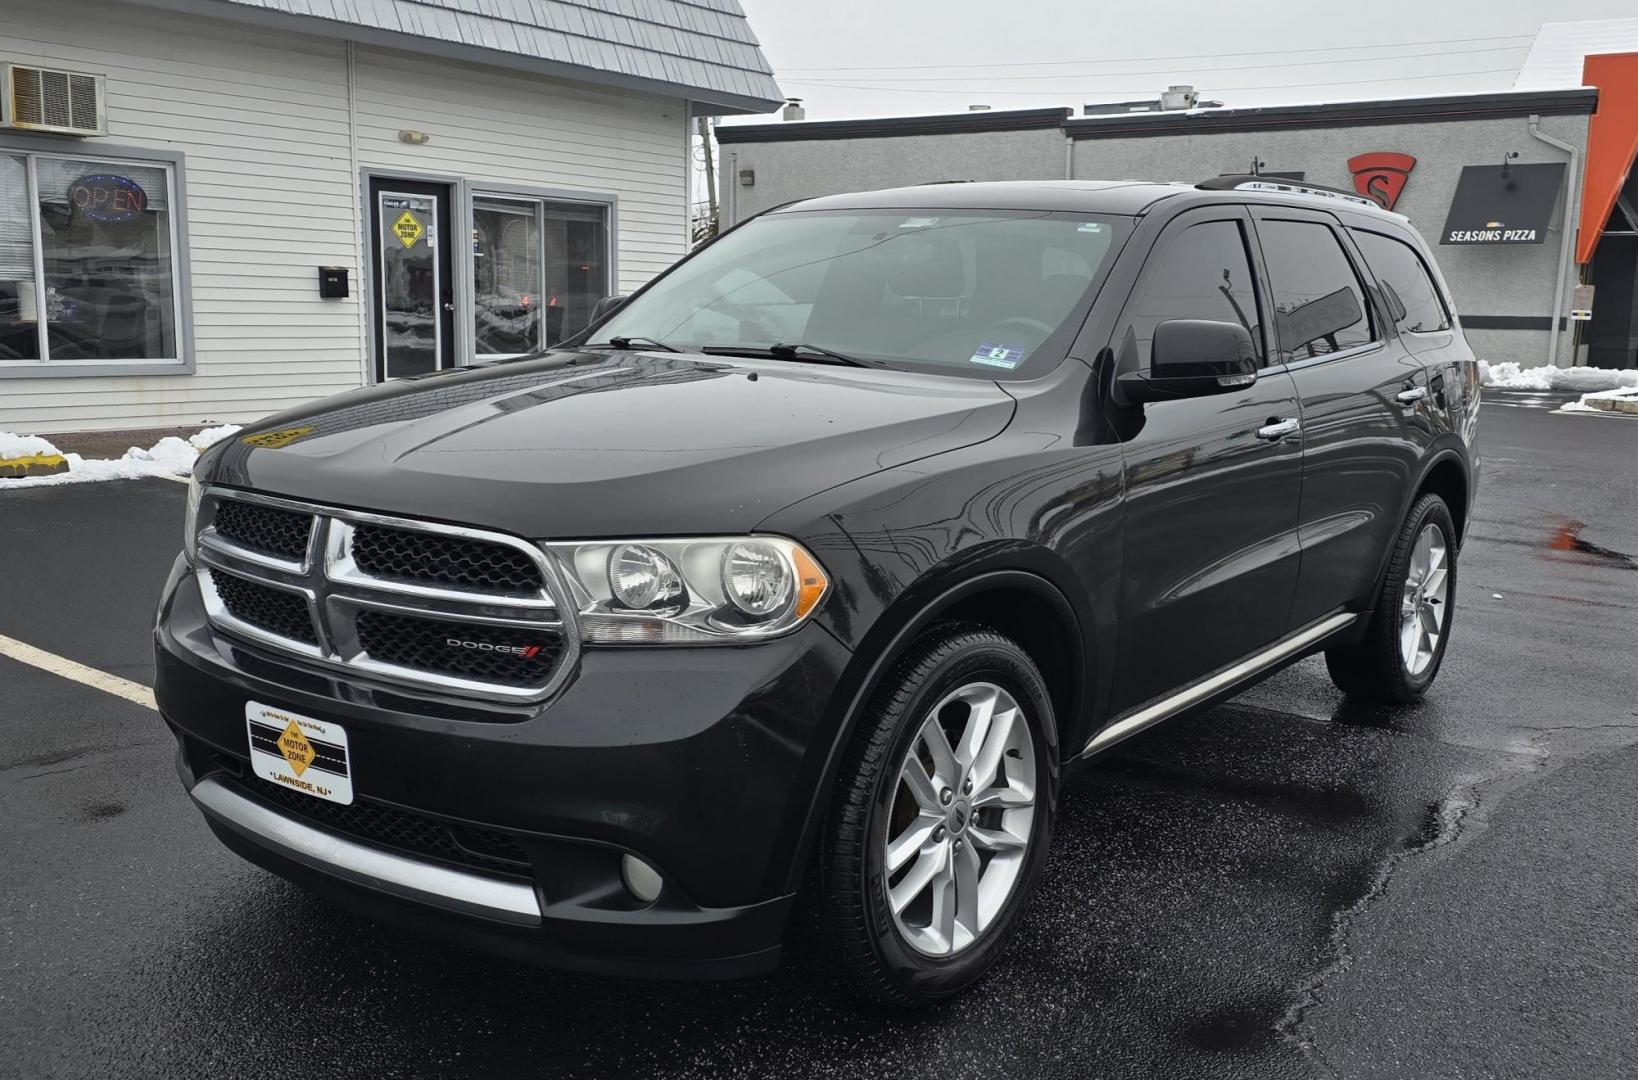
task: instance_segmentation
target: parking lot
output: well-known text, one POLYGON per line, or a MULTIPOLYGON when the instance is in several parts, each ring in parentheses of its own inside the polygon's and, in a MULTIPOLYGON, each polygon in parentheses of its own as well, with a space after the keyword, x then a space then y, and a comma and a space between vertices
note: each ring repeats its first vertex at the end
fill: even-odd
MULTIPOLYGON (((1638 844, 1638 420, 1555 415, 1548 395, 1500 395, 1484 408, 1482 493, 1460 567, 1454 635, 1440 680, 1423 706, 1394 710, 1345 705, 1316 657, 1210 712, 1148 733, 1066 783, 1053 858, 1023 929, 996 971, 972 993, 939 1010, 904 1016, 859 1010, 827 987, 821 960, 799 955, 776 975, 737 984, 622 983, 529 968, 386 930, 337 911, 227 853, 209 833, 175 778, 172 740, 150 707, 0 654, 0 1075, 26 1077, 312 1076, 955 1077, 1629 1076, 1638 1060, 1638 844)), ((0 636, 141 685, 151 683, 150 618, 158 587, 179 546, 184 486, 158 479, 0 492, 0 636)))

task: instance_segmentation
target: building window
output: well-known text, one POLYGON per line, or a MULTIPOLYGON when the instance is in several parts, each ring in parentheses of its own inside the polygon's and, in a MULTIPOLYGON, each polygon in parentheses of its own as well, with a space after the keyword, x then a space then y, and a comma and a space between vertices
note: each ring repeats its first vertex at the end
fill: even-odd
POLYGON ((181 363, 178 242, 174 209, 176 185, 175 165, 163 162, 0 150, 0 370, 7 366, 56 365, 66 372, 77 366, 181 363))
POLYGON ((474 195, 473 202, 476 355, 480 360, 519 355, 552 346, 589 325, 594 304, 608 294, 608 211, 605 205, 562 202, 511 195, 474 195))

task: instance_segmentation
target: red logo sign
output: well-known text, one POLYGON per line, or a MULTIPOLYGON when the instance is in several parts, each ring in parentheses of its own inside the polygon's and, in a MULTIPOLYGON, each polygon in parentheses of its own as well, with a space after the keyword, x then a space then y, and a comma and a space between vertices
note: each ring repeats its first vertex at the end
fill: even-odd
POLYGON ((1348 161, 1348 167, 1353 175, 1356 189, 1359 193, 1374 200, 1385 209, 1393 209, 1416 162, 1413 156, 1392 152, 1373 152, 1355 156, 1348 161))

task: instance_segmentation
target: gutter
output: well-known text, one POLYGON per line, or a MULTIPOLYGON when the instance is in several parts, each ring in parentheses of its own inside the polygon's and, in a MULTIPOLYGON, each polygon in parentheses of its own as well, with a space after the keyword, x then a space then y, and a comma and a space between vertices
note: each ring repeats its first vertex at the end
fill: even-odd
POLYGON ((1569 157, 1565 194, 1564 216, 1561 232, 1561 251, 1557 269, 1547 364, 1551 367, 1557 367, 1561 320, 1564 312, 1564 294, 1569 265, 1573 255, 1576 232, 1574 219, 1579 151, 1571 144, 1539 131, 1540 116, 1534 114, 1528 117, 1528 131, 1533 138, 1567 153, 1569 157))

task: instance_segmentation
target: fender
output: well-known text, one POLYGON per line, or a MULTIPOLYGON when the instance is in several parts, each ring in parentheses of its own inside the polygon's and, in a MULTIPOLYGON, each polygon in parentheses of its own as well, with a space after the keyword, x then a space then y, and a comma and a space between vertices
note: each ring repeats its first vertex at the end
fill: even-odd
MULTIPOLYGON (((1465 525, 1463 537, 1458 539, 1458 553, 1467 531, 1471 530, 1471 510, 1474 494, 1473 474, 1466 446, 1458 435, 1449 432, 1434 442, 1430 451, 1423 459, 1413 482, 1408 485, 1399 510, 1400 522, 1404 521, 1416 496, 1434 468, 1447 461, 1456 461, 1466 481, 1468 506, 1462 508, 1465 525)), ((1374 603, 1381 590, 1392 554, 1392 542, 1381 554, 1371 593, 1371 606, 1365 609, 1366 615, 1374 612, 1374 603)), ((1345 640, 1353 641, 1363 636, 1370 622, 1369 617, 1358 620, 1355 628, 1344 635, 1345 640)))
POLYGON ((935 584, 930 588, 942 590, 929 597, 929 589, 914 587, 906 591, 867 633, 829 703, 825 714, 835 732, 792 847, 794 853, 781 893, 798 891, 809 864, 812 849, 828 810, 842 758, 853 736, 860 716, 894 662, 919 633, 961 600, 995 588, 1021 588, 1040 596, 1075 629, 1078 658, 1069 695, 1069 715, 1059 720, 1060 729, 1074 723, 1073 729, 1051 733, 1061 745, 1072 746, 1089 722, 1074 722, 1086 710, 1088 672, 1086 623, 1064 592, 1041 572, 1015 568, 1020 552, 1015 545, 1006 545, 1006 551, 993 553, 997 557, 1011 557, 1013 568, 981 570, 952 584, 935 584))

